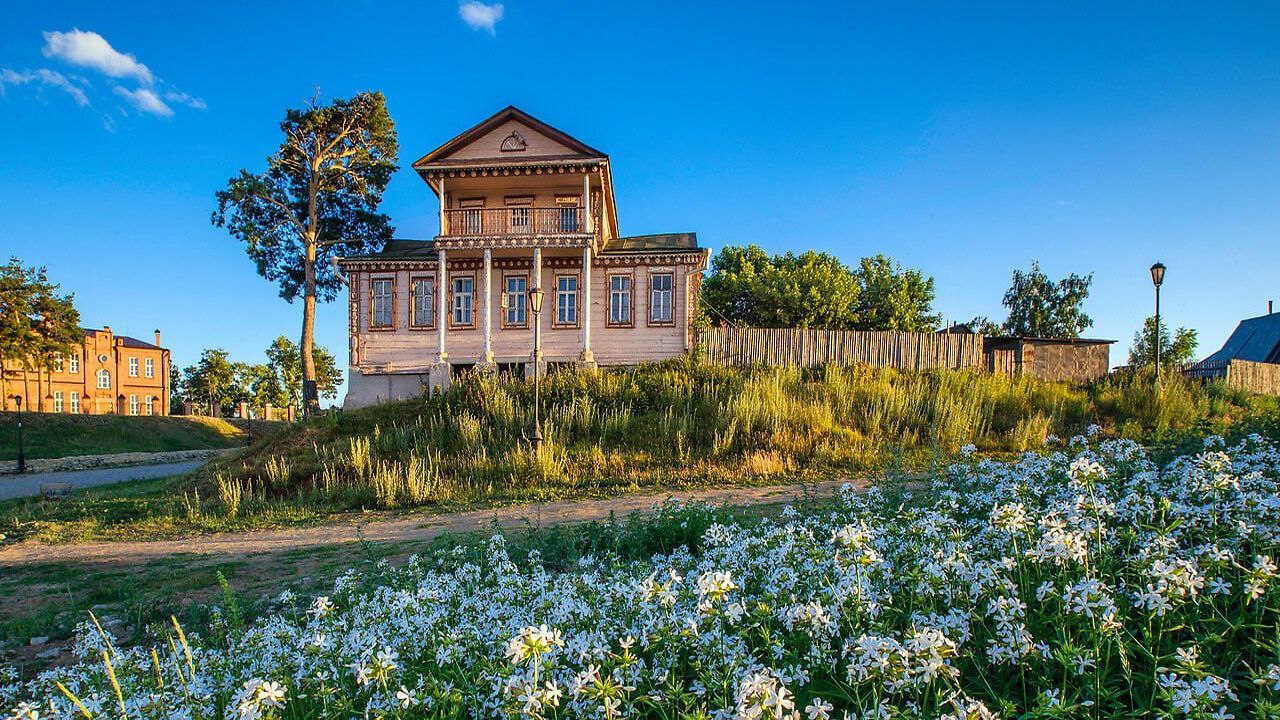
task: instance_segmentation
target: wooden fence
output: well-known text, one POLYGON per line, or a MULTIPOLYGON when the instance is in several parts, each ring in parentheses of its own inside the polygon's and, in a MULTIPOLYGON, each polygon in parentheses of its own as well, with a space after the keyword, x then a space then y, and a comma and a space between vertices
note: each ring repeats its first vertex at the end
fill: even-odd
POLYGON ((1190 366, 1183 371, 1186 376, 1202 379, 1223 378, 1227 385, 1257 393, 1280 396, 1280 365, 1234 359, 1201 362, 1190 366))
POLYGON ((697 340, 703 354, 710 362, 728 365, 802 366, 811 367, 827 364, 862 365, 910 370, 977 368, 983 366, 983 338, 979 335, 960 334, 769 328, 747 328, 726 327, 702 329, 698 332, 697 340))

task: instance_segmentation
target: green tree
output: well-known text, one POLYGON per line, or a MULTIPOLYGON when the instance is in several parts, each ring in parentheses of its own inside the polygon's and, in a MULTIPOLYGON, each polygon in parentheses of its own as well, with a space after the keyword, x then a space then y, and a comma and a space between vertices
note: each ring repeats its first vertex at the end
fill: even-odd
POLYGON ((934 280, 915 269, 906 269, 886 256, 879 254, 862 260, 854 275, 859 287, 855 325, 858 329, 915 332, 931 332, 937 329, 941 321, 940 315, 930 312, 935 295, 934 280))
MULTIPOLYGON (((45 267, 23 267, 18 258, 11 258, 7 265, 0 267, 0 377, 4 377, 4 368, 12 363, 21 365, 25 373, 35 370, 37 383, 35 410, 44 411, 44 378, 84 337, 73 295, 60 293, 60 286, 49 281, 45 267)), ((0 392, 5 397, 3 406, 7 409, 9 400, 7 386, 2 386, 0 392)))
POLYGON ((284 390, 277 375, 268 364, 235 363, 237 393, 254 407, 264 407, 268 404, 281 407, 286 401, 284 390))
POLYGON ((933 281, 916 270, 906 270, 882 254, 864 260, 853 271, 833 255, 811 251, 771 256, 756 245, 744 247, 726 246, 713 258, 711 273, 702 286, 700 298, 711 323, 765 327, 800 327, 843 329, 930 330, 936 328, 939 318, 929 312, 934 295, 933 281))
POLYGON ((215 407, 223 415, 239 398, 240 393, 235 364, 229 360, 229 353, 222 349, 205 349, 197 363, 186 368, 183 372, 182 386, 187 399, 207 407, 212 415, 215 407))
MULTIPOLYGON (((390 178, 397 168, 398 139, 381 92, 366 92, 322 107, 315 98, 303 109, 289 109, 280 127, 285 139, 269 158, 267 171, 256 175, 244 169, 216 194, 217 207, 211 220, 242 242, 262 277, 279 283, 281 297, 292 303, 300 294, 303 299, 303 319, 300 346, 301 375, 304 381, 318 380, 313 358, 315 306, 317 299, 333 300, 340 284, 329 262, 339 244, 344 254, 373 252, 381 248, 392 235, 390 219, 377 210, 390 178)), ((309 412, 318 409, 318 397, 307 397, 304 404, 309 412)))
POLYGON ((1092 320, 1083 310, 1084 301, 1088 298, 1093 275, 1081 276, 1073 274, 1055 283, 1040 269, 1038 262, 1033 262, 1028 272, 1014 271, 1011 287, 1004 296, 1003 303, 1009 310, 1009 316, 1004 325, 1004 331, 1011 335, 1056 338, 1076 338, 1082 330, 1092 325, 1092 320))
MULTIPOLYGON (((1188 363, 1192 360, 1198 345, 1198 336, 1196 330, 1181 327, 1171 336, 1168 326, 1162 318, 1159 326, 1160 348, 1160 359, 1162 368, 1179 367, 1188 363)), ((1145 320, 1142 330, 1135 333, 1132 346, 1129 352, 1129 365, 1136 367, 1155 367, 1155 357, 1156 321, 1153 315, 1145 320)))
MULTIPOLYGON (((278 379, 283 391, 284 400, 281 404, 298 404, 301 396, 300 352, 297 344, 281 335, 267 349, 268 366, 278 379)), ((317 391, 320 396, 326 398, 333 398, 337 396, 337 389, 342 381, 342 374, 333 355, 322 346, 316 345, 313 349, 313 360, 316 370, 317 391)))
POLYGON ((177 364, 171 364, 169 385, 170 391, 170 403, 171 413, 176 414, 182 412, 187 398, 183 384, 183 373, 177 364))

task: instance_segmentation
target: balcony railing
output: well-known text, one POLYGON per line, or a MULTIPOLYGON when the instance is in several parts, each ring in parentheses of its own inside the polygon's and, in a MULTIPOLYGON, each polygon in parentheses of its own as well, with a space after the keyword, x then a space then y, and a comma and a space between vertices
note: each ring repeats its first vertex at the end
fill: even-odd
POLYGON ((524 207, 460 209, 446 210, 446 225, 443 235, 448 236, 464 236, 538 235, 557 234, 587 234, 583 208, 575 207, 524 207))

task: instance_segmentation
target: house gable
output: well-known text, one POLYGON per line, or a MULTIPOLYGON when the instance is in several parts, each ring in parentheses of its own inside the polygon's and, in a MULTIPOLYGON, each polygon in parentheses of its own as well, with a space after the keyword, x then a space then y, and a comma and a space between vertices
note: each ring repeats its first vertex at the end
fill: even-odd
POLYGON ((421 172, 430 167, 443 167, 476 164, 491 161, 498 163, 516 163, 524 161, 606 159, 604 154, 567 134, 540 121, 512 106, 508 107, 459 135, 421 158, 413 166, 421 172))

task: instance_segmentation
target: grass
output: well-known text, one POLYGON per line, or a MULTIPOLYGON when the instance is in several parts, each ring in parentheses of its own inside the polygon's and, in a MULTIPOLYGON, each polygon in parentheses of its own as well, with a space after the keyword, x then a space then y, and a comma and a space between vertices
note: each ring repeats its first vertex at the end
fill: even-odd
POLYGON ((624 371, 556 372, 544 382, 544 450, 532 453, 526 439, 532 420, 532 386, 516 378, 475 375, 461 377, 447 393, 318 418, 259 441, 247 455, 214 463, 197 476, 87 491, 68 501, 24 500, 0 504, 0 533, 57 542, 102 538, 146 538, 321 522, 339 513, 428 508, 439 511, 712 484, 764 484, 877 472, 886 468, 921 469, 943 463, 967 443, 992 456, 1038 450, 1049 433, 1067 436, 1098 422, 1109 432, 1159 444, 1280 416, 1276 400, 1171 377, 1162 384, 1159 404, 1150 375, 1118 375, 1090 388, 968 372, 910 373, 862 368, 788 369, 735 369, 704 365, 688 359, 624 371))
MULTIPOLYGON (((26 456, 31 459, 134 452, 154 452, 231 447, 246 444, 246 429, 243 423, 208 417, 93 415, 81 415, 42 413, 23 413, 23 435, 26 456)), ((0 460, 15 460, 17 456, 17 412, 0 413, 0 460)), ((265 431, 279 423, 255 423, 254 432, 265 431)))

